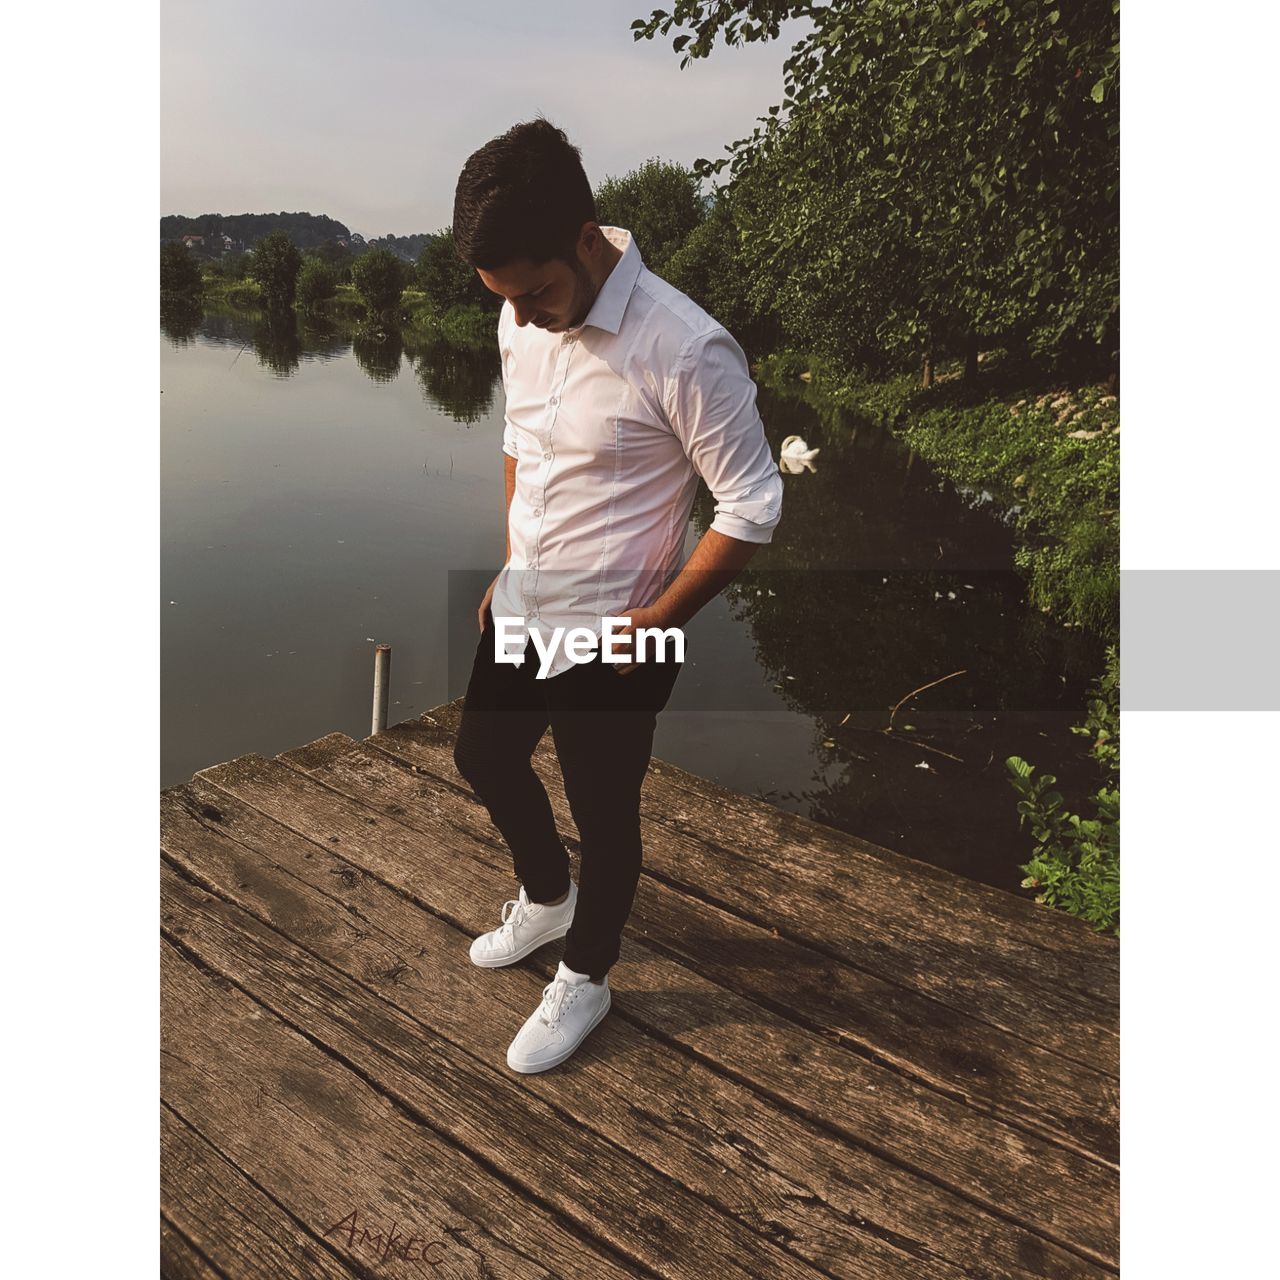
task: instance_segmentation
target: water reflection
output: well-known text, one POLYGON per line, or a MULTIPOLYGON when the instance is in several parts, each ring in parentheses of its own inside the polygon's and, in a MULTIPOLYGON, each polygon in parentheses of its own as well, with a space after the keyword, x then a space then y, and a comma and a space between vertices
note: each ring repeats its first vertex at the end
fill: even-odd
POLYGON ((368 325, 322 316, 237 309, 181 300, 162 307, 161 331, 176 350, 199 338, 243 350, 252 347, 259 364, 281 378, 293 377, 304 362, 334 360, 352 354, 358 367, 374 382, 386 385, 398 378, 405 355, 409 358, 426 404, 467 425, 479 423, 492 411, 500 367, 495 346, 478 349, 453 346, 443 340, 422 338, 384 325, 368 325))
POLYGON ((416 376, 427 403, 441 410, 457 421, 472 424, 487 416, 493 405, 495 385, 501 370, 495 343, 493 351, 478 351, 455 348, 444 342, 433 343, 417 352, 414 367, 416 376))
MULTIPOLYGON (((823 424, 808 406, 776 398, 762 388, 758 404, 775 443, 797 432, 821 449, 817 468, 787 477, 784 513, 763 569, 761 556, 726 590, 732 614, 750 635, 754 655, 776 699, 814 724, 808 779, 762 792, 770 801, 902 852, 1011 889, 1011 870, 1025 850, 1003 762, 1011 754, 1038 753, 1066 785, 1083 784, 1093 775, 1069 729, 1082 711, 1084 685, 1101 664, 1100 642, 1052 622, 1026 605, 1024 582, 1013 570, 1009 530, 937 477, 885 432, 839 419, 823 424)), ((702 489, 693 519, 700 532, 711 524, 715 505, 702 489)))
POLYGON ((398 376, 404 351, 403 340, 399 331, 393 328, 361 325, 353 333, 351 339, 352 350, 359 365, 373 381, 381 383, 391 382, 398 376))
POLYGON ((281 377, 287 377, 296 370, 301 360, 302 348, 296 314, 291 310, 264 313, 255 321, 252 338, 254 351, 259 364, 281 377))
POLYGON ((162 331, 175 347, 187 346, 199 332, 203 315, 203 308, 200 302, 180 297, 167 297, 162 300, 160 320, 162 331))
POLYGON ((342 357, 350 347, 350 337, 342 328, 326 317, 299 316, 298 331, 304 359, 325 361, 342 357))

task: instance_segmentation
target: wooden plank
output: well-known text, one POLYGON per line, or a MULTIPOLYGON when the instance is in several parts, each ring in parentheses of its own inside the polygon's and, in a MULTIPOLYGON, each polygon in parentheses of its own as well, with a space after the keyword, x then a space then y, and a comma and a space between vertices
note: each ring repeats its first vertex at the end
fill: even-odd
MULTIPOLYGON (((348 1280, 359 1273, 341 1264, 331 1252, 166 1105, 161 1107, 161 1194, 165 1214, 214 1269, 199 1272, 235 1278, 269 1276, 276 1280, 348 1280)), ((166 1046, 167 1052, 180 1052, 180 1048, 166 1046)))
MULTIPOLYGON (((612 1014, 571 1061, 572 1070, 532 1078, 547 1101, 591 1130, 834 1275, 856 1274, 865 1262, 877 1276, 921 1276, 932 1259, 948 1258, 969 1271, 977 1257, 990 1276, 1097 1277, 1103 1272, 1027 1232, 974 1209, 972 1204, 832 1136, 680 1054, 612 1014)), ((335 969, 355 977, 383 998, 417 1017, 428 1006, 432 1029, 490 1063, 500 1061, 506 1042, 531 1003, 526 966, 478 975, 495 1015, 477 1019, 464 956, 472 933, 456 928, 328 847, 317 846, 224 792, 197 781, 162 796, 165 852, 225 897, 305 946, 335 969)), ((477 909, 468 897, 445 914, 465 919, 477 909)))
MULTIPOLYGON (((687 836, 691 862, 649 863, 651 871, 721 906, 825 949, 834 956, 1095 1069, 1118 1076, 1118 946, 1078 920, 1034 906, 1011 895, 869 845, 811 821, 742 796, 656 760, 651 764, 642 799, 643 818, 687 836)), ((424 766, 447 782, 466 788, 452 764, 452 737, 461 709, 453 702, 367 741, 423 751, 424 766)), ((563 824, 572 824, 549 735, 534 754, 534 763, 563 824)))
MULTIPOLYGON (((1118 1083, 1114 1078, 888 980, 838 960, 671 887, 722 882, 738 873, 719 856, 667 827, 642 820, 647 874, 641 876, 632 918, 643 923, 645 940, 715 981, 760 1002, 775 1002, 779 974, 786 974, 786 1002, 775 1010, 1006 1122, 1113 1165, 1118 1158, 1118 1083)), ((279 757, 329 782, 333 764, 349 752, 376 747, 400 761, 438 776, 447 747, 434 727, 411 724, 378 735, 359 747, 331 736, 279 757)), ((558 778, 549 780, 548 792, 563 832, 572 820, 558 778)), ((477 822, 492 831, 486 812, 470 791, 458 791, 458 803, 474 810, 477 822)), ((414 802, 397 793, 387 799, 397 815, 413 812, 414 802)), ((364 794, 364 802, 382 807, 376 794, 364 794)))
POLYGON ((223 1274, 213 1267, 162 1213, 160 1221, 160 1270, 161 1280, 221 1280, 223 1274))
MULTIPOLYGON (((732 1280, 753 1280, 758 1276, 813 1280, 821 1274, 728 1215, 723 1215, 624 1151, 573 1126, 511 1076, 461 1050, 431 1028, 437 1014, 439 981, 422 986, 414 1016, 318 959, 246 911, 187 882, 167 865, 162 869, 164 924, 200 961, 228 977, 287 1022, 303 1027, 396 1103, 520 1187, 527 1198, 574 1221, 582 1234, 597 1234, 646 1271, 671 1278, 712 1268, 732 1280)), ((472 1021, 489 1025, 491 1039, 502 1026, 518 1026, 523 1017, 493 1018, 508 1011, 486 1000, 478 972, 466 1003, 472 1021)), ((342 911, 329 899, 327 931, 350 932, 342 911)), ((881 1273, 882 1258, 850 1274, 869 1277, 881 1273)), ((939 1280, 959 1280, 959 1271, 933 1269, 939 1280)), ((896 1256, 901 1275, 908 1258, 896 1256)))
MULTIPOLYGON (((958 909, 983 917, 994 916, 1004 921, 1006 934, 1038 947, 1051 939, 1058 954, 1073 955, 1118 974, 1118 950, 1113 939, 1107 938, 1065 913, 1047 910, 1027 899, 893 851, 780 808, 654 757, 650 766, 650 780, 668 783, 689 795, 741 813, 753 825, 758 819, 787 846, 792 859, 822 867, 833 866, 827 859, 834 854, 836 871, 852 850, 856 861, 869 857, 890 885, 913 885, 923 879, 953 894, 958 909)), ((410 729, 419 724, 436 724, 454 736, 460 722, 464 699, 460 697, 386 730, 410 729)), ((550 733, 538 745, 538 755, 549 763, 557 761, 550 733)), ((760 853, 759 846, 742 849, 744 858, 760 853)))
POLYGON ((432 1273, 471 1280, 550 1278, 585 1273, 616 1280, 634 1276, 642 1269, 621 1264, 516 1193, 220 975, 202 970, 166 941, 161 956, 162 1023, 166 1042, 183 1050, 165 1057, 161 1097, 271 1196, 330 1244, 348 1267, 370 1273, 395 1257, 386 1247, 394 1221, 401 1247, 428 1248, 440 1258, 432 1273), (334 1230, 344 1220, 366 1234, 334 1230), (375 1245, 368 1236, 383 1233, 375 1245))
MULTIPOLYGON (((1108 1266, 1114 1262, 1114 1172, 1003 1124, 820 1039, 654 952, 629 933, 624 948, 626 987, 622 992, 623 1016, 729 1074, 748 1073, 751 1086, 882 1155, 951 1188, 1070 1249, 1108 1266)), ((411 827, 370 810, 282 764, 249 756, 197 774, 319 843, 336 845, 346 856, 445 916, 472 902, 472 918, 508 893, 511 883, 509 859, 494 841, 481 842, 468 829, 453 794, 416 778, 421 802, 411 827)), ((343 758, 355 764, 358 786, 403 785, 406 771, 378 752, 343 758)))

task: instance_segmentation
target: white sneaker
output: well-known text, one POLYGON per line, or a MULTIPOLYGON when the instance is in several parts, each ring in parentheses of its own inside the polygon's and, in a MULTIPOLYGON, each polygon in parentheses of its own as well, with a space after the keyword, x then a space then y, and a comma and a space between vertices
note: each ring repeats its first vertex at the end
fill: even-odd
POLYGON ((522 1073, 534 1073, 554 1067, 567 1059, 611 1008, 611 997, 607 974, 600 984, 592 983, 588 975, 570 970, 561 960, 554 979, 544 987, 541 1004, 528 1018, 509 1046, 506 1060, 512 1070, 522 1073))
POLYGON ((515 963, 545 943, 566 936, 572 923, 577 897, 577 884, 571 879, 567 897, 564 902, 555 905, 531 903, 522 884, 517 899, 504 902, 501 926, 475 939, 471 945, 470 956, 472 962, 481 967, 499 967, 515 963))

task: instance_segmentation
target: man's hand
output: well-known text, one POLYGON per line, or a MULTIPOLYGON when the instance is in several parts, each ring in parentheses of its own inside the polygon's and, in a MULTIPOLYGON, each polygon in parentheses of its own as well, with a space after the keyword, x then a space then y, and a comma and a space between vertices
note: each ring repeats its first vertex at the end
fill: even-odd
POLYGON ((501 575, 501 570, 489 585, 486 591, 477 611, 477 620, 479 630, 483 635, 485 615, 490 608, 491 602, 498 579, 501 575))
MULTIPOLYGON (((634 632, 641 628, 658 628, 665 629, 673 625, 663 609, 655 606, 628 609, 615 616, 624 621, 623 625, 616 627, 612 650, 616 654, 634 657, 634 632)), ((613 668, 617 674, 624 675, 636 669, 639 664, 630 662, 613 668)), ((602 652, 606 637, 602 636, 602 652)))
MULTIPOLYGON (((640 627, 684 628, 702 607, 732 581, 758 551, 761 544, 734 538, 713 529, 707 529, 675 580, 651 606, 622 610, 616 617, 630 617, 630 624, 619 627, 613 650, 618 653, 633 657, 631 634, 640 627)), ((629 663, 614 668, 620 675, 633 671, 637 664, 629 663)))

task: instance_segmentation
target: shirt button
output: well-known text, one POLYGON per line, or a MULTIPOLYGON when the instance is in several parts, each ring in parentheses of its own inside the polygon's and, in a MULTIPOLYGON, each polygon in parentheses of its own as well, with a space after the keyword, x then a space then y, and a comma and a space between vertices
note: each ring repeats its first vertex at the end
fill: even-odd
POLYGON ((558 396, 553 395, 550 399, 549 402, 552 407, 558 404, 559 400, 558 396))
POLYGON ((547 460, 551 460, 552 456, 551 452, 544 452, 543 457, 547 460))
POLYGON ((535 508, 533 511, 533 516, 538 517, 542 516, 542 508, 535 508))

